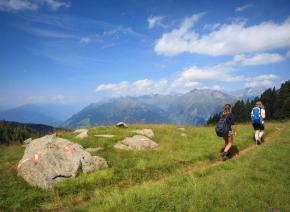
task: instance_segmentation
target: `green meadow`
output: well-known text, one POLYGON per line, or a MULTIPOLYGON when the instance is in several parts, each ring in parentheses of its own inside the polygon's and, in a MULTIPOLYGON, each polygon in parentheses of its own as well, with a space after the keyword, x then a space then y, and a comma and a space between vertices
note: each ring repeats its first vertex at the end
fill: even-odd
POLYGON ((104 150, 93 153, 107 160, 109 168, 86 174, 80 174, 77 178, 59 183, 54 189, 46 191, 28 185, 22 178, 17 176, 16 167, 23 154, 25 148, 20 145, 0 146, 0 211, 102 211, 268 211, 277 209, 279 211, 290 211, 290 121, 266 123, 265 141, 262 145, 256 146, 252 139, 253 130, 250 124, 237 125, 237 135, 234 140, 235 146, 240 151, 240 155, 224 162, 220 162, 219 153, 223 145, 223 140, 215 135, 214 126, 201 127, 166 125, 131 125, 126 129, 122 129, 111 126, 98 126, 89 130, 89 136, 82 140, 76 138, 76 134, 69 132, 58 132, 57 135, 80 144, 84 147, 103 147, 104 150), (154 140, 160 145, 158 150, 144 151, 145 152, 117 150, 113 148, 114 144, 125 137, 134 135, 134 129, 152 128, 155 134, 154 140), (95 134, 114 134, 114 138, 97 138, 95 134), (186 131, 181 131, 178 127, 184 127, 186 131))

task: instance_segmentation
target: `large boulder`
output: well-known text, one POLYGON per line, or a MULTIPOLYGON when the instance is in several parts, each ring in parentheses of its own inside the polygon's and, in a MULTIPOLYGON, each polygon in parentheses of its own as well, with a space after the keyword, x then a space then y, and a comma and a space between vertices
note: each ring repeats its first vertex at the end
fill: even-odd
POLYGON ((139 130, 135 130, 134 132, 140 135, 143 135, 147 137, 152 138, 154 137, 154 133, 152 129, 143 129, 139 130))
POLYGON ((142 150, 155 149, 159 147, 159 145, 150 139, 142 135, 136 135, 132 137, 128 137, 123 140, 118 142, 114 147, 118 149, 127 150, 142 150))
POLYGON ((107 162, 103 158, 95 156, 91 156, 91 154, 85 151, 79 144, 73 143, 65 139, 60 138, 55 135, 49 135, 30 141, 27 145, 23 157, 20 161, 17 168, 18 174, 24 178, 29 184, 46 189, 52 188, 56 183, 65 179, 74 178, 81 172, 86 173, 95 170, 107 167, 107 162))

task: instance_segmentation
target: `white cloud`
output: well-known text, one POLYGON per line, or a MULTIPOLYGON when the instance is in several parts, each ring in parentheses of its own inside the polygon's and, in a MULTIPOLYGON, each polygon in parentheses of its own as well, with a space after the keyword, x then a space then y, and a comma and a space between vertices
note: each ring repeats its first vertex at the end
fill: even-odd
POLYGON ((71 6, 70 2, 64 2, 57 0, 39 0, 39 1, 44 3, 48 5, 46 6, 48 6, 53 10, 55 11, 62 7, 67 8, 69 8, 71 6))
POLYGON ((81 37, 80 40, 81 45, 82 44, 86 44, 85 45, 90 43, 91 41, 92 40, 88 37, 81 37))
POLYGON ((141 91, 146 91, 149 87, 150 89, 150 87, 153 82, 151 80, 145 79, 143 80, 139 80, 134 82, 132 85, 136 90, 141 91))
POLYGON ((245 87, 257 87, 262 86, 270 87, 273 83, 273 81, 278 79, 278 76, 272 74, 249 77, 242 75, 237 75, 233 72, 239 67, 244 66, 249 66, 265 64, 283 61, 285 58, 278 54, 262 53, 261 54, 247 55, 240 55, 236 56, 231 60, 214 66, 202 67, 193 66, 184 70, 178 75, 176 79, 168 80, 165 78, 156 81, 148 79, 139 80, 132 82, 124 82, 112 84, 112 83, 98 85, 96 91, 99 92, 108 92, 114 96, 137 96, 147 94, 168 94, 172 92, 177 93, 184 93, 196 88, 204 88, 218 90, 224 89, 218 84, 233 83, 240 82, 245 83, 245 87), (214 84, 213 86, 203 86, 206 84, 214 84))
POLYGON ((38 10, 41 6, 45 5, 49 7, 50 9, 55 11, 62 7, 69 8, 70 6, 70 2, 65 2, 58 0, 1 0, 0 3, 0 10, 5 11, 23 11, 27 10, 34 11, 38 10))
POLYGON ((127 81, 125 81, 118 83, 114 84, 114 83, 101 84, 97 86, 96 91, 97 92, 103 91, 107 91, 116 92, 114 93, 122 92, 124 90, 128 89, 129 84, 128 83, 127 81))
POLYGON ((248 4, 235 8, 235 12, 241 12, 253 6, 252 4, 248 4))
POLYGON ((272 49, 285 48, 290 47, 290 18, 286 19, 283 23, 279 24, 272 22, 265 22, 247 27, 245 22, 236 22, 229 24, 225 24, 221 26, 215 31, 202 35, 192 30, 193 25, 203 14, 197 14, 189 18, 185 18, 179 28, 173 30, 167 33, 164 33, 160 39, 155 43, 155 50, 157 54, 169 56, 180 54, 185 52, 203 54, 215 56, 226 55, 234 55, 246 53, 250 53, 272 49))
POLYGON ((278 63, 284 61, 285 59, 286 58, 281 55, 276 53, 271 54, 269 53, 263 53, 259 54, 255 54, 254 56, 250 57, 243 54, 244 55, 236 55, 233 60, 234 62, 239 64, 243 66, 261 65, 263 64, 278 63))
POLYGON ((1 0, 0 3, 0 10, 5 11, 12 11, 25 10, 29 10, 34 11, 38 9, 39 8, 38 4, 35 3, 28 0, 1 0))
POLYGON ((271 87, 273 84, 273 80, 280 78, 275 75, 271 74, 268 75, 262 75, 247 79, 249 80, 246 81, 248 81, 245 85, 245 87, 271 87))
POLYGON ((139 80, 131 82, 124 81, 119 83, 113 83, 101 84, 97 86, 96 91, 96 92, 100 93, 101 92, 106 92, 111 95, 114 96, 136 96, 148 94, 165 93, 163 94, 168 93, 168 81, 165 79, 160 79, 159 81, 155 81, 147 79, 142 79, 144 80, 139 80))
POLYGON ((164 17, 160 16, 150 16, 150 18, 149 16, 147 20, 148 22, 148 26, 151 30, 152 29, 156 27, 165 27, 165 25, 161 22, 164 17))

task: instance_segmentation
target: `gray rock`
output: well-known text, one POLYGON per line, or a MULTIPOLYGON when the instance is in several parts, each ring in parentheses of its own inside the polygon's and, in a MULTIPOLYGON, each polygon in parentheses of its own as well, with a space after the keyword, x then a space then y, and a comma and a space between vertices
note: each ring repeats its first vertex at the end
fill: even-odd
POLYGON ((140 150, 155 149, 159 147, 159 145, 150 139, 142 135, 136 135, 132 137, 128 137, 123 140, 118 142, 114 147, 118 149, 127 150, 140 150))
POLYGON ((152 138, 154 137, 154 133, 152 129, 143 129, 139 130, 135 130, 134 132, 138 134, 143 135, 147 137, 152 138))
POLYGON ((48 135, 31 141, 26 147, 24 154, 17 167, 18 175, 22 176, 30 185, 37 186, 46 189, 52 188, 56 183, 65 179, 75 178, 80 172, 86 173, 95 170, 107 167, 107 162, 102 158, 96 156, 92 156, 87 152, 79 144, 73 143, 65 139, 59 138, 55 135, 48 135))
POLYGON ((74 131, 74 133, 78 133, 79 134, 75 137, 81 139, 82 139, 87 137, 88 135, 88 129, 78 129, 74 131))
POLYGON ((124 122, 120 122, 116 124, 116 127, 124 128, 128 128, 128 125, 124 122))
POLYGON ((94 152, 103 150, 105 148, 99 147, 95 147, 97 148, 90 148, 84 149, 88 152, 94 152))
POLYGON ((106 134, 99 134, 94 136, 97 136, 95 137, 108 138, 112 138, 116 135, 106 134))
POLYGON ((32 141, 32 138, 27 138, 29 139, 26 139, 23 143, 27 145, 28 144, 32 141))

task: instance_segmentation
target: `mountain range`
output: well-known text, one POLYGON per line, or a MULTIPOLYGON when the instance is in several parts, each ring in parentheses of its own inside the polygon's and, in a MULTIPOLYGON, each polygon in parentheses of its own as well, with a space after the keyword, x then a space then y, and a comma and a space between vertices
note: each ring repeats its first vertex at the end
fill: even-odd
POLYGON ((14 108, 0 111, 0 120, 12 121, 17 122, 26 123, 43 124, 52 126, 56 127, 61 125, 64 121, 80 110, 79 106, 60 104, 27 104, 14 108))
POLYGON ((113 124, 117 122, 122 121, 129 123, 166 123, 186 125, 195 125, 204 124, 211 115, 221 110, 222 105, 226 103, 232 103, 239 99, 252 99, 262 93, 266 88, 247 88, 231 92, 206 89, 198 90, 196 89, 184 94, 160 95, 161 94, 138 96, 140 97, 121 97, 91 104, 81 110, 81 107, 76 105, 54 104, 28 104, 13 108, 0 111, 0 120, 14 121, 17 122, 43 124, 58 127, 64 127, 72 129, 82 127, 87 127, 97 125, 104 125, 113 124))
POLYGON ((129 123, 168 123, 184 125, 195 125, 204 124, 210 116, 220 110, 225 103, 233 103, 236 99, 229 95, 220 91, 210 90, 194 90, 182 95, 151 95, 136 97, 122 97, 114 99, 101 103, 90 104, 78 113, 74 115, 63 124, 62 127, 71 129, 83 127, 88 127, 96 125, 104 125, 113 124, 117 122, 122 121, 129 123))

